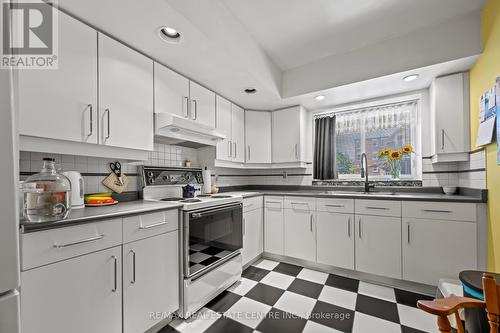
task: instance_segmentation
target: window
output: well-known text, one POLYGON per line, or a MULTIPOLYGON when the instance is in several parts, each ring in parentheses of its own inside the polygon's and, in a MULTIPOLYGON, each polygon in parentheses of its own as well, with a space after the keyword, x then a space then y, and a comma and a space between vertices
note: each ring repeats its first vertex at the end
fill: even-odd
MULTIPOLYGON (((417 118, 417 101, 411 101, 394 104, 384 105, 332 113, 327 115, 335 115, 335 162, 338 179, 355 180, 360 180, 360 162, 362 153, 366 153, 368 162, 368 168, 370 179, 385 180, 391 180, 391 175, 389 166, 378 158, 378 151, 388 149, 400 149, 407 144, 417 148, 416 136, 417 118)), ((409 180, 420 178, 417 174, 417 163, 416 154, 402 156, 400 178, 409 180)))

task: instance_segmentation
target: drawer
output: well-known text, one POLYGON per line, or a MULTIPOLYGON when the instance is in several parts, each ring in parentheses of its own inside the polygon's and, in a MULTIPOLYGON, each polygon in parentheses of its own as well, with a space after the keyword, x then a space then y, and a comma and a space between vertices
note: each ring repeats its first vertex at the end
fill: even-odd
POLYGON ((349 199, 327 198, 318 198, 316 202, 316 207, 317 211, 328 212, 345 213, 354 214, 354 199, 349 199))
POLYGON ((123 242, 127 243, 141 239, 147 238, 153 236, 178 229, 179 210, 174 209, 173 210, 163 211, 126 217, 123 220, 123 242))
POLYGON ((477 219, 476 214, 476 204, 472 203, 425 202, 411 201, 413 202, 403 202, 403 217, 409 217, 425 219, 448 220, 467 221, 476 222, 477 219))
POLYGON ((284 208, 284 198, 281 196, 264 196, 264 206, 265 208, 278 209, 280 210, 284 208))
POLYGON ((22 270, 25 270, 82 255, 122 244, 122 219, 114 219, 105 221, 65 227, 49 230, 29 233, 21 235, 21 248, 22 270))
POLYGON ((355 200, 355 214, 367 215, 384 216, 388 216, 401 217, 401 201, 381 200, 365 200, 361 199, 359 200, 355 200))
POLYGON ((263 196, 255 196, 257 197, 244 198, 243 201, 243 212, 245 212, 257 209, 263 207, 263 196))
POLYGON ((316 198, 312 197, 299 197, 291 196, 289 197, 285 197, 284 204, 285 209, 304 210, 311 211, 315 211, 316 209, 316 198))

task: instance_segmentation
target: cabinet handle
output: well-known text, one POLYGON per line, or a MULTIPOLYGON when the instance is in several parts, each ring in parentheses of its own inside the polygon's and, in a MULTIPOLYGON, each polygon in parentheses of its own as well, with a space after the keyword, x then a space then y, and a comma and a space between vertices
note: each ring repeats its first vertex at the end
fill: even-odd
POLYGON ((192 101, 194 106, 193 115, 194 115, 193 120, 197 120, 197 102, 194 98, 192 101))
POLYGON ((361 240, 362 237, 361 222, 361 218, 359 218, 358 223, 358 235, 361 240))
POLYGON ((93 108, 92 104, 88 104, 85 110, 89 109, 89 124, 90 128, 88 134, 87 133, 87 138, 91 136, 92 136, 93 132, 93 108))
POLYGON ((347 228, 348 226, 348 238, 352 237, 351 236, 351 217, 348 217, 347 228))
POLYGON ((310 218, 310 231, 313 232, 313 216, 311 213, 310 218))
POLYGON ((153 224, 145 226, 140 225, 139 228, 140 230, 144 230, 152 228, 157 227, 164 225, 166 225, 169 223, 167 222, 161 222, 159 223, 153 224))
POLYGON ((295 158, 298 160, 299 159, 298 154, 298 144, 295 144, 295 158))
POLYGON ((130 249, 130 253, 132 254, 132 277, 131 284, 135 284, 136 280, 136 255, 135 251, 131 250, 130 249))
POLYGON ((232 146, 231 141, 228 141, 228 157, 232 157, 232 146))
POLYGON ((56 243, 52 246, 55 248, 64 248, 82 244, 96 241, 100 240, 105 237, 103 236, 105 235, 100 235, 93 237, 77 241, 69 243, 63 244, 58 244, 56 243))
POLYGON ((379 210, 389 210, 389 208, 385 207, 368 206, 367 206, 366 205, 366 209, 379 210))
POLYGON ((452 211, 448 210, 441 210, 427 209, 422 210, 425 212, 434 213, 452 213, 452 211))
POLYGON ((445 146, 445 131, 443 128, 441 131, 441 149, 444 150, 445 146))
POLYGON ((107 136, 105 137, 105 141, 109 139, 110 137, 110 109, 108 108, 106 108, 104 114, 107 114, 107 136))
POLYGON ((344 205, 336 204, 327 204, 324 206, 329 207, 339 208, 343 208, 345 207, 344 205))
POLYGON ((189 98, 185 96, 184 95, 183 99, 185 102, 185 116, 183 117, 188 118, 189 118, 189 98))
POLYGON ((238 157, 237 156, 237 143, 235 142, 233 143, 234 147, 234 158, 238 157))
POLYGON ((118 285, 117 278, 117 257, 113 255, 111 258, 114 260, 114 286, 112 290, 112 292, 116 292, 117 290, 117 283, 118 285))
POLYGON ((248 147, 248 156, 247 160, 249 161, 251 157, 250 158, 251 154, 251 149, 249 144, 248 147))
POLYGON ((407 223, 407 243, 410 244, 410 223, 407 223))
POLYGON ((246 233, 246 220, 247 219, 243 218, 243 235, 247 234, 246 233))

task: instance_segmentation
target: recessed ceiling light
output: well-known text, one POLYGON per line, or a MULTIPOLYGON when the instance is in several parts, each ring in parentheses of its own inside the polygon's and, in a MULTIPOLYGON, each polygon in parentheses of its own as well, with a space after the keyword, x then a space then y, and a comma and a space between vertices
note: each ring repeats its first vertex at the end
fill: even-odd
POLYGON ((165 41, 172 43, 177 43, 181 40, 181 36, 180 34, 176 29, 171 27, 163 26, 158 29, 158 31, 159 37, 165 41))
POLYGON ((245 93, 250 94, 254 94, 258 91, 254 88, 246 88, 244 91, 245 93))
POLYGON ((409 75, 403 78, 404 81, 409 82, 416 80, 419 76, 418 74, 411 74, 413 75, 409 75))
POLYGON ((315 96, 315 98, 317 101, 321 101, 325 99, 325 96, 323 95, 317 95, 319 96, 315 96))

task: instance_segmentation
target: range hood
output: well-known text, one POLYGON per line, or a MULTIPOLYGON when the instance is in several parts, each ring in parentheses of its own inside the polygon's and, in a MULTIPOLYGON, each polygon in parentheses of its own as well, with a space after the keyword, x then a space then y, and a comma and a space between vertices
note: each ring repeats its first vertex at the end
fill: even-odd
POLYGON ((220 133, 214 128, 183 117, 168 113, 154 113, 155 127, 155 142, 179 145, 194 148, 198 148, 206 146, 214 146, 221 140, 225 139, 225 135, 220 133))

